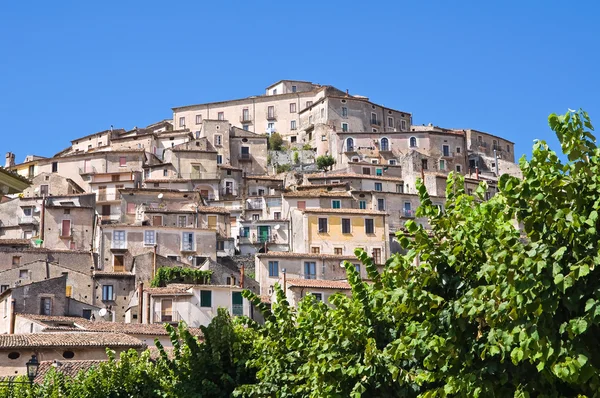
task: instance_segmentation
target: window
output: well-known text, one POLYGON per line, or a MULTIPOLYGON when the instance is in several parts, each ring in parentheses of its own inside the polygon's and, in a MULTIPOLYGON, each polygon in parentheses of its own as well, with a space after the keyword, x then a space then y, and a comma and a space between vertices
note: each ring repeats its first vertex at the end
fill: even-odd
POLYGON ((273 89, 272 91, 272 95, 276 95, 277 93, 277 89, 273 89))
POLYGON ((411 203, 409 202, 405 202, 404 204, 404 208, 403 213, 404 211, 404 216, 408 217, 412 217, 413 213, 411 207, 411 203))
POLYGON ((297 87, 296 85, 292 85, 291 87, 292 91, 292 93, 296 93, 297 91, 297 87))
POLYGON ((275 116, 275 111, 274 106, 268 106, 267 113, 267 118, 269 119, 273 119, 275 116))
POLYGON ((378 198, 377 201, 378 210, 381 211, 385 211, 385 200, 382 198, 378 198))
POLYGON ((371 170, 370 167, 363 167, 362 170, 362 174, 365 175, 369 175, 371 174, 370 171, 371 170))
POLYGON ((337 255, 343 255, 343 248, 334 248, 334 254, 337 255))
POLYGON ((313 116, 311 115, 309 115, 309 124, 313 124, 313 116))
POLYGON ((18 266, 20 265, 20 261, 21 257, 19 256, 13 256, 12 259, 12 266, 18 266))
POLYGON ((375 191, 382 191, 382 183, 377 182, 373 185, 375 185, 375 191))
POLYGON ((71 235, 71 220, 62 220, 61 231, 61 237, 70 237, 71 235))
POLYGON ((52 299, 48 297, 43 297, 42 299, 41 297, 40 308, 40 314, 43 315, 52 315, 52 299))
POLYGON ((40 185, 40 195, 43 196, 47 196, 48 194, 49 188, 48 190, 48 185, 40 185))
POLYGON ((461 171, 461 166, 462 165, 458 164, 456 166, 456 171, 460 173, 461 171))
POLYGON ((275 212, 273 213, 274 215, 274 219, 276 220, 280 220, 281 218, 281 212, 275 212))
POLYGON ((155 231, 151 230, 148 230, 144 231, 144 245, 148 246, 152 246, 155 244, 156 240, 156 238, 155 231))
POLYGON ((342 221, 342 233, 345 234, 350 234, 351 232, 351 220, 347 218, 343 218, 342 221))
POLYGON ((365 219, 365 233, 368 234, 374 234, 374 220, 372 219, 365 219))
POLYGON ((389 151, 389 142, 388 138, 385 138, 385 137, 381 139, 380 144, 380 151, 389 151))
POLYGON ((401 129, 402 131, 406 131, 406 122, 405 120, 401 120, 401 129))
POLYGON ((124 272, 124 255, 114 255, 113 258, 113 271, 116 272, 124 272))
POLYGON ((167 255, 166 257, 171 260, 176 261, 180 261, 180 256, 172 255, 167 255))
POLYGON ((103 285, 102 288, 102 301, 113 301, 114 296, 113 291, 113 285, 103 285))
POLYGON ((311 107, 313 103, 313 101, 306 101, 306 108, 311 107))
POLYGON ((290 103, 289 105, 290 109, 290 113, 296 113, 296 103, 290 103))
POLYGON ((117 230, 113 231, 113 237, 112 248, 117 249, 126 249, 126 232, 122 230, 117 230))
POLYGON ((383 172, 384 171, 380 168, 377 168, 376 171, 376 175, 378 176, 382 176, 383 172))
POLYGON ((459 154, 461 153, 461 147, 456 147, 456 153, 459 154))
POLYGON ((316 263, 314 262, 305 262, 304 265, 304 275, 305 279, 316 279, 316 263))
POLYGON ((218 251, 222 251, 225 250, 225 242, 223 241, 217 241, 217 249, 218 251))
POLYGON ((359 209, 366 209, 366 202, 365 200, 361 200, 360 202, 359 200, 359 209))
POLYGON ((274 124, 275 123, 271 122, 269 123, 268 124, 268 128, 271 132, 273 131, 275 127, 274 128, 274 124))
POLYGON ((252 214, 252 219, 253 221, 257 221, 260 220, 260 214, 252 214))
POLYGON ((319 218, 318 221, 318 232, 321 233, 327 233, 328 231, 328 219, 326 218, 319 218))
POLYGON ((196 124, 201 124, 202 122, 202 116, 203 115, 199 114, 197 115, 196 116, 196 124))
POLYGON ((373 248, 373 253, 372 251, 373 256, 373 260, 375 264, 381 264, 381 249, 379 248, 373 248))
POLYGON ((58 172, 58 162, 52 162, 52 172, 54 173, 58 172))
POLYGON ((446 170, 446 167, 445 160, 441 159, 439 162, 439 166, 440 170, 446 170))
POLYGON ((360 274, 361 271, 360 264, 356 263, 354 264, 353 264, 357 273, 360 274))
POLYGON ((342 107, 341 110, 342 112, 341 113, 342 117, 347 117, 348 115, 348 108, 346 107, 342 107))
POLYGON ((29 270, 27 269, 23 269, 19 270, 19 279, 29 279, 29 270))
POLYGON ((323 301, 323 294, 321 293, 311 292, 310 294, 314 296, 317 301, 323 301))
POLYGON ((293 143, 297 142, 297 137, 295 136, 291 136, 290 138, 290 142, 293 143))
POLYGON ((222 135, 218 134, 214 136, 214 142, 216 146, 221 146, 222 144, 222 135))
POLYGON ((179 215, 178 218, 178 227, 185 227, 187 224, 187 216, 185 215, 179 215))
POLYGON ((298 201, 297 204, 297 208, 300 209, 306 209, 306 201, 298 201))
POLYGON ((224 112, 218 112, 218 120, 225 120, 224 116, 224 112))
POLYGON ((247 124, 243 124, 242 127, 243 130, 248 131, 249 131, 249 125, 247 124))
MULTIPOLYGON (((125 167, 126 165, 126 157, 119 157, 119 166, 121 167, 125 167)), ((116 176, 117 178, 120 176, 116 176)))
POLYGON ((447 145, 443 145, 442 148, 443 156, 448 157, 450 156, 449 146, 447 145))
POLYGON ((511 145, 507 144, 507 152, 510 153, 511 149, 510 150, 510 146, 511 145))
POLYGON ((29 217, 33 216, 32 215, 32 208, 23 208, 23 212, 24 216, 29 217))
POLYGON ((339 200, 332 200, 332 208, 335 209, 340 209, 341 207, 341 201, 339 200))
POLYGON ((279 275, 279 266, 278 261, 269 261, 268 264, 269 277, 278 277, 279 275))
POLYGON ((428 168, 428 163, 427 159, 422 159, 421 164, 422 162, 422 168, 423 170, 427 170, 428 168))
POLYGON ((218 154, 217 157, 217 164, 220 164, 218 165, 222 164, 222 155, 218 154))
POLYGON ((399 193, 403 193, 403 185, 401 184, 396 184, 396 192, 399 193))
POLYGON ((325 117, 325 109, 323 108, 321 108, 320 114, 322 119, 323 118, 325 117))
POLYGON ((485 192, 485 200, 490 200, 491 196, 491 194, 488 190, 488 192, 485 192))
POLYGON ((389 159, 388 162, 389 165, 396 165, 397 163, 398 162, 394 159, 389 159))
POLYGON ((412 148, 417 147, 417 141, 416 137, 410 137, 409 142, 410 147, 412 148))
MULTIPOLYGON (((9 285, 0 285, 0 293, 6 291, 9 287, 9 285)), ((7 300, 6 302, 8 302, 7 300)))
POLYGON ((377 125, 378 123, 377 118, 377 114, 375 113, 371 113, 371 124, 377 125))
POLYGON ((201 290, 200 293, 200 307, 212 307, 212 291, 208 290, 201 290))
POLYGON ((179 120, 179 127, 181 127, 185 128, 185 117, 180 117, 179 120))
POLYGON ((314 254, 320 254, 320 247, 311 247, 311 253, 314 254))
POLYGON ((182 235, 182 251, 194 251, 194 233, 192 232, 183 232, 182 235))
POLYGON ((240 237, 244 237, 245 238, 249 237, 249 233, 250 229, 249 227, 243 227, 241 228, 240 229, 240 237))
POLYGON ((242 121, 249 121, 250 119, 249 114, 249 110, 248 108, 244 108, 242 111, 242 121))
POLYGON ((394 126, 394 121, 392 117, 388 117, 388 127, 393 128, 394 126))
POLYGON ((348 123, 343 123, 341 124, 342 130, 343 132, 347 132, 349 131, 348 128, 348 123))
POLYGON ((136 212, 136 207, 135 203, 127 203, 127 214, 135 214, 136 212))
POLYGON ((296 128, 296 120, 291 120, 290 125, 290 129, 292 130, 296 130, 297 126, 296 128))

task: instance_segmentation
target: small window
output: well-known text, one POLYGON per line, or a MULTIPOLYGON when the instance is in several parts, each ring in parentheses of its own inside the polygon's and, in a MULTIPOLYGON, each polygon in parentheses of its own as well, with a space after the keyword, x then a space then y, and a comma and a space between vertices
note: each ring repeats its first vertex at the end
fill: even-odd
POLYGON ((446 167, 445 160, 441 159, 439 162, 439 166, 440 170, 446 170, 446 167))
POLYGON ((224 112, 218 112, 218 120, 223 121, 221 120, 225 120, 224 116, 224 112))
POLYGON ((306 101, 306 108, 311 107, 313 103, 313 101, 306 101))
POLYGON ((422 165, 422 169, 424 170, 428 170, 428 160, 426 159, 422 159, 421 161, 422 165))
POLYGON ((268 264, 269 277, 278 277, 279 275, 279 266, 278 261, 269 261, 268 264))
POLYGON ((342 107, 341 110, 342 117, 347 117, 348 115, 348 108, 346 107, 342 107))
POLYGON ((347 132, 349 131, 348 124, 349 123, 343 123, 341 124, 342 130, 343 132, 347 132))
POLYGON ((314 246, 315 247, 311 247, 311 253, 314 254, 320 254, 320 247, 314 246))
POLYGON ((222 146, 222 135, 218 134, 214 136, 214 140, 215 146, 222 146))
POLYGON ((377 182, 373 185, 375 186, 375 191, 382 191, 382 183, 377 182))
POLYGON ((144 245, 148 246, 152 246, 155 244, 156 240, 156 235, 155 231, 151 230, 148 230, 144 231, 144 245))
POLYGON ((460 173, 462 171, 461 169, 461 165, 459 164, 457 164, 456 167, 456 171, 460 173))
POLYGON ((403 193, 403 185, 401 184, 396 184, 396 192, 399 193, 403 193))
POLYGON ((327 218, 319 218, 318 221, 318 232, 321 233, 327 233, 328 231, 328 222, 327 218))
POLYGON ((322 135, 321 140, 323 141, 327 141, 327 136, 326 135, 322 135))
POLYGON ((290 113, 296 113, 296 103, 290 103, 289 105, 290 109, 290 113))
POLYGON ((225 242, 223 241, 217 241, 217 247, 216 247, 218 251, 224 251, 225 249, 225 242))
POLYGON ((360 201, 359 202, 359 209, 363 209, 363 210, 367 208, 366 203, 366 201, 362 200, 360 201))
POLYGON ((208 290, 201 290, 200 293, 200 307, 208 307, 208 308, 212 307, 212 291, 208 290))
POLYGON ((12 259, 12 266, 15 267, 20 265, 20 261, 21 257, 19 256, 13 256, 12 259))
POLYGON ((297 137, 295 136, 291 136, 290 138, 290 142, 292 143, 296 143, 297 141, 297 137))
POLYGON ((373 248, 373 253, 372 251, 373 258, 373 262, 376 264, 381 264, 381 249, 379 248, 373 248))
POLYGON ((201 124, 202 122, 202 116, 203 115, 199 114, 197 115, 196 116, 196 124, 201 124))
POLYGON ((257 221, 260 220, 260 214, 252 214, 252 219, 253 221, 257 221))
POLYGON ((185 117, 180 117, 179 120, 179 127, 185 128, 185 117))
POLYGON ((340 209, 341 207, 341 201, 339 200, 332 200, 332 208, 335 209, 340 209))
POLYGON ((334 254, 337 255, 343 255, 343 248, 334 248, 334 254))
POLYGON ((459 154, 461 153, 461 147, 456 147, 456 153, 459 154))
POLYGON ((290 129, 292 130, 296 130, 297 128, 296 124, 296 120, 291 120, 290 125, 290 129))
POLYGON ((383 174, 383 169, 379 168, 377 168, 376 171, 376 176, 382 176, 383 174))
POLYGON ((58 172, 58 162, 52 162, 52 172, 54 173, 58 172))
POLYGON ((126 165, 126 157, 120 157, 119 160, 119 166, 121 167, 125 167, 126 165))
POLYGON ((112 301, 114 297, 114 294, 113 285, 103 285, 102 288, 102 301, 112 301))
POLYGON ((442 149, 443 156, 447 157, 451 156, 450 153, 449 147, 448 145, 444 145, 443 144, 442 149))
POLYGON ((62 355, 64 359, 70 359, 74 358, 75 354, 73 351, 66 350, 68 351, 64 351, 62 355))
POLYGON ((401 122, 401 129, 402 131, 406 131, 406 122, 407 121, 403 120, 401 122))
POLYGON ((365 219, 365 233, 368 234, 374 234, 374 220, 372 219, 365 219))
POLYGON ((52 299, 48 297, 42 297, 40 301, 40 314, 43 315, 52 315, 52 299))
POLYGON ((9 285, 0 285, 0 293, 4 292, 5 291, 9 288, 9 285))
POLYGON ((277 220, 281 219, 281 212, 276 212, 272 213, 274 214, 274 219, 277 220))
POLYGON ((18 359, 21 356, 19 352, 11 352, 8 354, 8 358, 12 360, 18 359))
POLYGON ((218 165, 222 164, 222 155, 218 154, 217 157, 217 163, 218 165))
POLYGON ((311 292, 310 294, 314 296, 316 300, 322 302, 323 300, 323 295, 324 294, 320 293, 311 292))
POLYGON ((379 198, 377 199, 378 209, 380 211, 385 211, 385 200, 383 198, 379 198))
POLYGON ((394 126, 394 119, 392 117, 388 117, 388 127, 393 128, 394 126))
POLYGON ((135 203, 127 203, 127 214, 135 214, 136 212, 136 207, 135 203))
POLYGON ((363 167, 362 170, 362 174, 365 175, 370 175, 371 173, 371 168, 369 167, 363 167))
POLYGON ((417 141, 416 137, 410 137, 409 142, 411 148, 413 148, 417 147, 417 141))
POLYGON ((388 162, 389 165, 396 165, 397 163, 398 162, 394 159, 389 159, 388 162))
POLYGON ((292 85, 291 87, 292 91, 292 93, 296 93, 297 91, 297 87, 296 85, 292 85))
POLYGON ((126 249, 126 231, 120 230, 117 230, 113 231, 113 237, 112 248, 115 249, 126 249))
POLYGON ((350 234, 351 232, 351 220, 347 218, 343 218, 342 221, 342 233, 345 234, 350 234))
POLYGON ((510 145, 508 143, 506 147, 507 148, 507 152, 510 153, 511 151, 510 145))
POLYGON ((182 251, 194 251, 194 233, 192 232, 183 232, 182 237, 182 251))

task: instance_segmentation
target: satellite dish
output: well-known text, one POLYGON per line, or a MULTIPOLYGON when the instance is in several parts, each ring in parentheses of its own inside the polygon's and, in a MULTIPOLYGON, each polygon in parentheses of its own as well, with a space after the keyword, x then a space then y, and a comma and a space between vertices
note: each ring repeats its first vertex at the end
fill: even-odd
POLYGON ((158 193, 158 198, 161 199, 162 199, 164 195, 162 194, 164 193, 160 193, 159 195, 158 193))
POLYGON ((188 259, 190 261, 192 261, 194 257, 192 256, 188 256, 187 260, 188 259))
POLYGON ((35 213, 39 213, 40 211, 41 210, 37 207, 35 207, 34 210, 35 213))
POLYGON ((273 229, 275 230, 279 230, 280 229, 280 225, 278 224, 274 226, 273 229))
POLYGON ((37 186, 34 190, 35 193, 38 193, 40 190, 39 186, 38 188, 37 186))
POLYGON ((107 310, 104 308, 103 308, 99 310, 99 316, 103 317, 107 314, 107 310))

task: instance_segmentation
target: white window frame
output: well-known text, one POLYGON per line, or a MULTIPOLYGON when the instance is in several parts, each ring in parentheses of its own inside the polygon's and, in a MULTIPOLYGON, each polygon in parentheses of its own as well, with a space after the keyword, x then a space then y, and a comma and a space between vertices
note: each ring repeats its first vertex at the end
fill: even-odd
POLYGON ((179 117, 179 127, 181 127, 185 128, 186 124, 185 121, 185 117, 179 117))
POLYGON ((462 172, 462 166, 460 164, 456 164, 455 167, 456 172, 460 172, 458 173, 462 172))
POLYGON ((181 251, 195 251, 195 236, 194 232, 190 232, 186 231, 182 232, 181 239, 181 251), (191 247, 188 248, 186 245, 186 238, 185 240, 186 235, 190 235, 192 239, 191 240, 191 247))
POLYGON ((332 199, 331 202, 331 207, 332 209, 336 208, 334 206, 334 202, 335 202, 339 203, 339 207, 336 207, 340 209, 342 208, 341 203, 342 203, 340 199, 332 199))
POLYGON ((397 163, 396 159, 389 159, 388 162, 389 165, 397 165, 397 163))
POLYGON ((144 230, 144 246, 154 246, 156 243, 156 231, 154 230, 144 230), (152 242, 150 244, 146 239, 149 234, 151 234, 152 238, 152 242))
POLYGON ((177 215, 177 227, 179 228, 183 228, 187 226, 188 224, 188 215, 177 215), (184 225, 180 225, 180 218, 183 217, 184 217, 184 225))
POLYGON ((409 147, 412 148, 417 148, 418 146, 418 140, 415 136, 411 136, 410 138, 409 136, 409 147), (414 139, 415 145, 413 146, 412 144, 412 140, 414 139))
POLYGON ((222 135, 220 134, 215 134, 214 137, 214 145, 217 146, 222 146, 222 135))
POLYGON ((402 119, 401 122, 401 131, 406 131, 406 120, 402 119))
POLYGON ((202 123, 202 116, 201 114, 197 114, 196 117, 196 123, 197 125, 202 123))
POLYGON ((345 106, 344 105, 341 109, 341 116, 345 118, 348 117, 348 108, 345 106))
POLYGON ((315 300, 322 302, 325 302, 325 296, 323 292, 309 292, 309 294, 315 297, 315 300), (320 295, 320 298, 317 298, 316 294, 320 295))
POLYGON ((349 130, 349 124, 345 122, 342 122, 341 124, 342 132, 348 132, 349 130))
POLYGON ((112 233, 112 237, 111 248, 116 249, 126 249, 127 247, 127 231, 123 230, 113 230, 112 233), (123 235, 123 239, 118 239, 117 241, 117 234, 119 234, 122 233, 123 235), (123 242, 118 245, 116 243, 118 242, 123 242))
POLYGON ((291 120, 290 123, 290 129, 292 130, 296 130, 297 128, 296 120, 291 120))
POLYGON ((444 159, 440 159, 439 162, 439 166, 440 170, 441 170, 445 171, 446 169, 446 163, 444 159))

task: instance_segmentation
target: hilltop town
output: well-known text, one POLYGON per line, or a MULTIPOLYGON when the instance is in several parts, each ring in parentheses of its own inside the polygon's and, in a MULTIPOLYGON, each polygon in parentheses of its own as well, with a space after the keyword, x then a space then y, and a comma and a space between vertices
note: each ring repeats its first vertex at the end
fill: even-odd
POLYGON ((262 95, 226 101, 174 107, 173 118, 130 129, 115 128, 74 138, 66 148, 53 156, 29 155, 18 164, 13 153, 7 152, 5 167, 0 169, 0 191, 5 195, 0 203, 0 335, 0 377, 26 373, 25 361, 34 353, 41 362, 59 361, 70 372, 69 361, 84 361, 83 367, 105 359, 104 347, 144 349, 157 338, 167 347, 170 343, 162 324, 186 321, 195 335, 217 315, 217 308, 224 307, 234 316, 247 316, 261 322, 261 315, 242 295, 243 289, 251 289, 270 305, 276 282, 283 286, 288 301, 295 306, 307 293, 324 302, 335 293, 351 294, 342 261, 351 261, 366 280, 366 272, 354 255, 354 249, 363 248, 381 266, 390 255, 403 251, 395 238, 409 219, 428 227, 426 218, 415 217, 419 201, 416 189, 417 180, 422 179, 434 204, 444 211, 446 180, 451 171, 464 176, 466 193, 473 194, 482 181, 487 184, 484 200, 494 196, 501 174, 521 175, 515 162, 514 143, 496 135, 469 128, 444 128, 432 125, 413 125, 411 113, 374 103, 369 98, 330 86, 284 79, 268 87, 262 95), (333 165, 325 170, 316 167, 319 157, 331 157, 333 165), (268 148, 275 133, 283 139, 282 148, 268 148))

